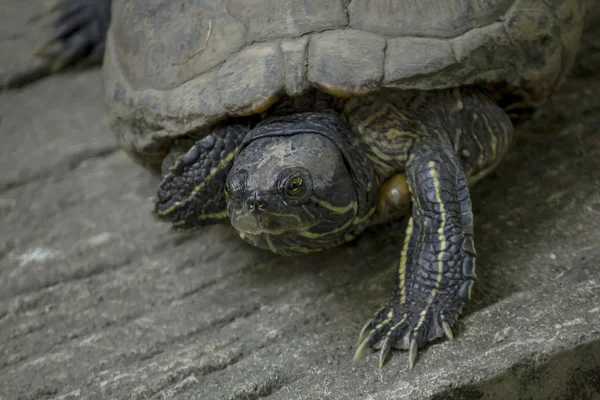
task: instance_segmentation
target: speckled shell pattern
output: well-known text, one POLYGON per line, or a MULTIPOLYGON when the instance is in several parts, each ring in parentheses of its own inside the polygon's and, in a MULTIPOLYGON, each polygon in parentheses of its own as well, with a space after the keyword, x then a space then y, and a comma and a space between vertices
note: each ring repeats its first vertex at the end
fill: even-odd
POLYGON ((534 101, 546 98, 562 80, 572 63, 579 44, 586 12, 596 1, 589 0, 209 0, 113 0, 112 17, 104 63, 105 88, 111 125, 122 147, 139 162, 155 172, 160 170, 160 163, 175 138, 192 134, 197 136, 226 118, 252 115, 265 111, 285 95, 298 97, 315 87, 340 98, 371 94, 382 87, 427 90, 475 84, 489 84, 519 89, 534 101))

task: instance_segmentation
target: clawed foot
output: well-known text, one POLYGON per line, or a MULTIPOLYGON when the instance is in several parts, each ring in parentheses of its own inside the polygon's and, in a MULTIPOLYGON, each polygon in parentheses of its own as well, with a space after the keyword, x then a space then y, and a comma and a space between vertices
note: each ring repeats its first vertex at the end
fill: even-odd
POLYGON ((379 350, 379 368, 383 366, 392 348, 409 350, 409 369, 413 368, 416 360, 418 349, 424 347, 427 343, 445 335, 448 339, 453 339, 452 327, 461 307, 463 300, 459 298, 450 299, 434 298, 427 303, 422 304, 414 303, 400 303, 396 297, 390 303, 378 312, 362 329, 359 336, 359 345, 354 356, 355 360, 363 356, 367 349, 371 347, 379 350))
POLYGON ((1 77, 0 82, 0 90, 4 88, 16 88, 24 86, 37 80, 57 72, 77 63, 88 65, 102 64, 105 47, 105 41, 110 19, 110 10, 111 0, 72 0, 58 6, 61 10, 55 24, 54 34, 32 54, 40 59, 31 64, 1 77))
POLYGON ((83 59, 86 63, 93 64, 100 63, 103 57, 106 33, 110 19, 110 2, 94 0, 76 0, 69 3, 62 9, 56 22, 56 27, 53 36, 44 44, 34 52, 35 56, 49 55, 51 59, 51 72, 56 72, 83 59), (59 47, 51 54, 49 50, 54 47, 59 47))

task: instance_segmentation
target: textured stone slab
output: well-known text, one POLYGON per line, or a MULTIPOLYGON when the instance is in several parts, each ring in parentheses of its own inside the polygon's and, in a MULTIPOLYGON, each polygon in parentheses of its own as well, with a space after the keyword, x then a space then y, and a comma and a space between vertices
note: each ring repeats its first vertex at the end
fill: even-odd
POLYGON ((284 258, 247 246, 230 231, 214 228, 189 236, 167 235, 167 226, 151 219, 148 200, 158 182, 115 147, 106 123, 98 70, 52 77, 27 88, 0 94, 0 136, 2 143, 0 185, 0 399, 284 399, 403 399, 488 398, 593 399, 600 395, 600 247, 600 86, 597 23, 591 26, 573 77, 521 133, 513 149, 495 173, 473 189, 479 281, 452 342, 444 341, 421 352, 414 371, 407 371, 407 353, 397 351, 381 371, 373 354, 355 363, 352 359, 357 334, 364 322, 391 295, 393 271, 402 237, 399 224, 365 234, 355 245, 305 257, 284 258), (80 147, 73 163, 73 146, 80 147))
POLYGON ((107 134, 108 124, 102 109, 102 91, 101 78, 98 73, 79 73, 56 76, 49 80, 40 82, 34 91, 12 91, 0 94, 0 126, 2 145, 0 145, 0 189, 4 189, 46 176, 55 175, 72 169, 88 158, 109 154, 117 149, 116 139, 111 135, 107 134))

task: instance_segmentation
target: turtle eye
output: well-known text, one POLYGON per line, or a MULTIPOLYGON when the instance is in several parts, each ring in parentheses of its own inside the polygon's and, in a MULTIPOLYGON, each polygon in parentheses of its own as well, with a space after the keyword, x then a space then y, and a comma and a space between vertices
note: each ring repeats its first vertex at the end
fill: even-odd
POLYGON ((299 176, 298 176, 291 178, 287 185, 286 190, 287 195, 291 197, 298 197, 302 195, 305 187, 305 183, 303 178, 299 176))

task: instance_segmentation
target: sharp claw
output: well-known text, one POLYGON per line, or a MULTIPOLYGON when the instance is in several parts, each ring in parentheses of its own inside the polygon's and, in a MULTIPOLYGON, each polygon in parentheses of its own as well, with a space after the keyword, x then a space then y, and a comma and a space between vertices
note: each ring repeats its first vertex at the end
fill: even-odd
POLYGON ((417 356, 418 348, 417 340, 413 338, 410 343, 409 352, 409 369, 412 370, 417 356))
POLYGON ((354 360, 357 360, 362 357, 368 348, 370 347, 371 335, 368 335, 360 344, 357 349, 354 355, 354 360))
POLYGON ((442 321, 441 325, 447 338, 451 340, 453 339, 453 334, 450 326, 448 322, 446 321, 442 321))
POLYGON ((358 343, 361 344, 368 335, 369 335, 370 331, 368 331, 372 323, 372 322, 371 318, 363 327, 360 332, 359 334, 358 343))
POLYGON ((382 368, 392 348, 391 342, 392 342, 390 338, 388 336, 384 341, 382 345, 381 349, 379 353, 379 359, 378 364, 379 368, 382 368))

